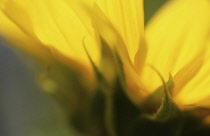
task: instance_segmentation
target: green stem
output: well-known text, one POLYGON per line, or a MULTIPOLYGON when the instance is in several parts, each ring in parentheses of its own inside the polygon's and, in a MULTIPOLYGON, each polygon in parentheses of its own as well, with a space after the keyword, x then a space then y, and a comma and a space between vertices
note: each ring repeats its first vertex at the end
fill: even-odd
POLYGON ((113 110, 114 112, 113 98, 111 94, 107 94, 106 96, 105 107, 105 124, 108 134, 108 136, 117 136, 117 135, 115 131, 114 118, 114 114, 113 110))

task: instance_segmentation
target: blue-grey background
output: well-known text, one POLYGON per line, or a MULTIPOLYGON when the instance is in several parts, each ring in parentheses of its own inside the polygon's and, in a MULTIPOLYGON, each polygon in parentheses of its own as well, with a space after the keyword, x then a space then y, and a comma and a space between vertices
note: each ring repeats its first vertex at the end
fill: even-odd
POLYGON ((67 126, 64 118, 61 111, 58 107, 55 101, 40 88, 39 87, 36 82, 36 71, 30 69, 23 60, 19 52, 12 50, 5 46, 4 40, 0 40, 0 135, 3 136, 68 136, 67 126))
MULTIPOLYGON (((20 56, 20 52, 9 49, 3 41, 4 40, 0 39, 0 135, 3 136, 69 136, 74 134, 70 133, 67 127, 67 122, 66 122, 61 110, 58 107, 55 101, 40 88, 39 87, 36 82, 36 72, 30 68, 24 63, 24 59, 20 56)), ((145 0, 145 13, 146 15, 145 19, 145 23, 147 23, 149 19, 154 13, 166 0, 145 0)))

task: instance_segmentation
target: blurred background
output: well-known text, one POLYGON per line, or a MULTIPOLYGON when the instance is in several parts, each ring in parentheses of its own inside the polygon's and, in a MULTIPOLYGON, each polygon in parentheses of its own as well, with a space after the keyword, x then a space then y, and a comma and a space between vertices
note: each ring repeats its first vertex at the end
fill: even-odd
MULTIPOLYGON (((62 111, 54 100, 41 89, 36 82, 36 75, 39 70, 32 69, 26 65, 27 61, 33 61, 25 58, 28 56, 24 56, 19 52, 8 48, 2 39, 0 39, 0 135, 3 136, 69 136, 73 134, 67 127, 67 123, 62 115, 62 111)), ((166 0, 145 0, 145 25, 150 18, 161 6, 166 0)))
POLYGON ((38 86, 36 76, 38 71, 33 70, 24 63, 26 61, 20 53, 16 51, 10 49, 6 47, 2 39, 0 45, 0 135, 3 136, 67 136, 68 134, 65 122, 63 118, 61 110, 58 107, 55 101, 38 86))

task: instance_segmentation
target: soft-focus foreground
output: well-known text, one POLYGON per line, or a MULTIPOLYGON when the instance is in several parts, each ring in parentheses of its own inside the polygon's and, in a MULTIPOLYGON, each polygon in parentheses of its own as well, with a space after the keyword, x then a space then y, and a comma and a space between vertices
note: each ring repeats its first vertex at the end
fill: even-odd
POLYGON ((3 0, 0 3, 1 12, 0 13, 0 34, 11 46, 20 50, 32 57, 37 61, 37 66, 42 66, 46 67, 44 71, 38 75, 38 81, 42 87, 58 101, 69 119, 69 126, 81 135, 90 136, 177 136, 210 135, 210 118, 209 114, 210 102, 210 62, 208 59, 210 55, 210 0, 169 0, 160 8, 148 22, 143 18, 154 1, 146 2, 144 9, 143 0, 117 0, 115 1, 107 0, 3 0))

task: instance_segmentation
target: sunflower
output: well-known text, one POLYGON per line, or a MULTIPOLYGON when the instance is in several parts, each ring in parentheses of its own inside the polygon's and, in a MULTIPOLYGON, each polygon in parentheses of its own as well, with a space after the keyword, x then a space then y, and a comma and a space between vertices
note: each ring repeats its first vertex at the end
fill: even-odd
POLYGON ((139 103, 143 101, 158 88, 162 86, 161 80, 156 71, 158 71, 165 81, 168 81, 170 76, 174 84, 170 94, 175 103, 182 109, 200 107, 210 108, 210 63, 209 59, 210 51, 209 47, 210 43, 210 0, 170 0, 156 13, 146 26, 144 24, 144 19, 143 0, 88 0, 84 1, 68 0, 1 0, 0 4, 1 10, 0 33, 11 45, 45 62, 50 61, 52 56, 64 64, 70 67, 74 67, 79 71, 83 71, 86 76, 94 76, 93 73, 92 63, 98 68, 103 63, 107 64, 105 70, 100 69, 103 75, 113 78, 117 75, 112 64, 104 60, 104 45, 108 48, 112 55, 115 53, 119 56, 125 77, 127 92, 131 100, 135 103, 139 103))

